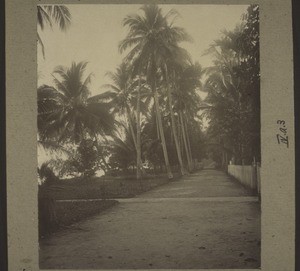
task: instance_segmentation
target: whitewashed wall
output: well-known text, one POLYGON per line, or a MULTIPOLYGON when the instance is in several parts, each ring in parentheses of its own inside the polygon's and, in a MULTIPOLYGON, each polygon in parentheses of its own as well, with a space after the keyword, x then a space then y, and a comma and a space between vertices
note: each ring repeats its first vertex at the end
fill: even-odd
POLYGON ((258 166, 254 166, 250 165, 246 166, 238 165, 228 165, 228 174, 232 176, 244 185, 249 188, 255 191, 259 194, 260 194, 260 167, 258 166))

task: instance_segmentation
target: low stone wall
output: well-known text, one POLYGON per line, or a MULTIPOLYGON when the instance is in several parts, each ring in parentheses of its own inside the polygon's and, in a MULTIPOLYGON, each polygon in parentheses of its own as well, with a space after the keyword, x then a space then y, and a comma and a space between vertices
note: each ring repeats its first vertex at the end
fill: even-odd
POLYGON ((228 165, 228 174, 232 176, 240 182, 240 183, 254 191, 260 194, 260 168, 259 166, 255 166, 249 165, 248 166, 244 165, 228 165))

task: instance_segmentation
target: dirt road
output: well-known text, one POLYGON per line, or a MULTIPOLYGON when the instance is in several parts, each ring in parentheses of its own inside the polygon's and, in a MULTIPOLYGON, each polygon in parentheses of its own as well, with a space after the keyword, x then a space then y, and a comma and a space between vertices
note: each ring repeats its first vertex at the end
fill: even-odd
POLYGON ((258 268, 260 264, 260 209, 258 200, 240 185, 228 177, 225 173, 214 170, 205 170, 186 177, 181 180, 164 185, 135 198, 120 200, 120 204, 106 211, 85 221, 73 225, 70 229, 59 232, 40 243, 40 267, 44 269, 60 268, 77 269, 194 269, 258 268))

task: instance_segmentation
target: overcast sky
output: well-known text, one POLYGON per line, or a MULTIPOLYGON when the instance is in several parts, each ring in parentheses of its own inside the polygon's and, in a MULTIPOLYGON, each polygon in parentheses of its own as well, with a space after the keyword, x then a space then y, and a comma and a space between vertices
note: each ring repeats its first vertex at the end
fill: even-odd
MULTIPOLYGON (((92 72, 94 76, 91 83, 91 93, 93 95, 103 92, 101 85, 109 83, 109 79, 104 75, 108 71, 114 71, 116 67, 120 64, 124 56, 119 54, 118 49, 118 43, 125 37, 127 30, 122 25, 122 20, 126 15, 138 12, 141 5, 106 5, 102 4, 94 5, 66 5, 69 9, 72 16, 72 24, 67 32, 61 32, 55 27, 51 30, 46 28, 43 32, 39 31, 45 47, 45 59, 43 59, 40 46, 38 46, 38 85, 45 84, 52 85, 52 80, 51 73, 57 65, 69 66, 73 62, 88 61, 87 71, 86 75, 92 72)), ((193 60, 198 62, 204 67, 211 66, 211 56, 202 56, 203 53, 215 39, 219 39, 221 31, 225 29, 230 30, 234 29, 235 25, 241 22, 241 17, 248 7, 244 5, 160 5, 165 13, 171 9, 176 9, 182 17, 177 19, 176 25, 185 28, 193 39, 193 43, 183 43, 182 47, 186 48, 191 55, 193 60)))

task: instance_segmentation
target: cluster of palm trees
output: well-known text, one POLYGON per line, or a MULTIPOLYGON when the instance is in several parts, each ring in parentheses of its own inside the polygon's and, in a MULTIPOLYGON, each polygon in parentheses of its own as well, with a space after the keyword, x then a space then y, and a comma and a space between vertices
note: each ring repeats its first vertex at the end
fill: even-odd
MULTIPOLYGON (((166 130, 165 124, 170 124, 171 136, 167 138, 174 142, 181 175, 193 169, 191 146, 188 128, 189 124, 194 126, 200 100, 196 90, 200 87, 200 78, 203 72, 200 65, 192 62, 187 51, 180 46, 181 42, 191 40, 185 30, 173 24, 174 19, 178 14, 174 9, 164 14, 158 5, 145 5, 141 8, 142 14, 128 15, 123 21, 123 26, 128 28, 128 33, 125 39, 120 42, 119 47, 120 53, 125 53, 124 62, 113 72, 107 73, 113 83, 102 86, 108 90, 101 94, 91 97, 88 88, 90 82, 91 74, 83 80, 83 76, 87 63, 75 63, 69 68, 58 66, 53 73, 54 87, 43 85, 38 88, 38 118, 39 140, 46 143, 54 140, 62 144, 70 143, 79 144, 82 140, 89 139, 105 141, 107 145, 120 147, 120 137, 118 138, 116 130, 121 129, 120 116, 126 114, 126 123, 122 133, 127 129, 130 135, 136 160, 136 175, 139 180, 145 171, 143 164, 147 158, 144 145, 151 146, 155 142, 159 144, 162 150, 165 167, 169 178, 173 178, 166 139, 166 130), (152 119, 154 120, 157 134, 154 136, 146 132, 152 119), (182 156, 185 151, 186 162, 182 156), (113 139, 108 141, 107 137, 113 139)), ((46 17, 42 8, 39 13, 46 17)))
MULTIPOLYGON (((208 52, 214 55, 214 67, 203 69, 198 63, 194 63, 188 53, 180 44, 192 40, 183 28, 176 26, 173 22, 179 14, 173 9, 165 14, 157 4, 142 5, 139 13, 124 18, 123 25, 127 30, 127 35, 119 44, 119 52, 124 55, 123 62, 112 72, 106 73, 112 83, 102 86, 104 92, 98 95, 91 96, 89 86, 92 74, 84 77, 87 62, 74 63, 69 67, 57 67, 52 74, 54 86, 43 85, 38 88, 38 118, 39 142, 45 147, 62 151, 69 155, 69 166, 75 167, 84 159, 76 157, 76 148, 86 151, 85 159, 92 159, 97 151, 98 163, 80 163, 91 166, 85 170, 90 174, 98 167, 105 171, 134 169, 137 179, 141 179, 149 168, 155 168, 164 164, 164 168, 169 178, 173 178, 174 168, 178 166, 179 173, 183 175, 193 170, 195 157, 201 159, 204 154, 204 140, 217 138, 222 147, 220 156, 224 157, 224 150, 230 150, 225 154, 234 155, 241 159, 246 155, 259 157, 260 152, 259 141, 259 118, 260 114, 259 101, 258 8, 254 5, 250 6, 241 26, 234 31, 224 32, 223 37, 213 43, 208 52), (201 108, 211 124, 206 133, 201 130, 202 121, 201 108), (198 93, 200 89, 208 92, 205 106, 198 93), (206 82, 201 86, 201 79, 205 72, 206 82)), ((45 6, 38 9, 38 20, 41 30, 47 24, 51 27, 53 19, 63 31, 70 23, 70 13, 66 7, 56 6, 45 6)), ((42 46, 41 39, 37 39, 42 46)))

